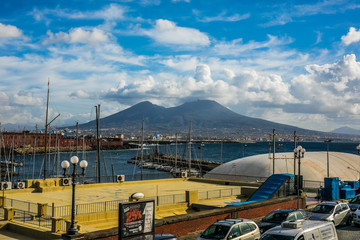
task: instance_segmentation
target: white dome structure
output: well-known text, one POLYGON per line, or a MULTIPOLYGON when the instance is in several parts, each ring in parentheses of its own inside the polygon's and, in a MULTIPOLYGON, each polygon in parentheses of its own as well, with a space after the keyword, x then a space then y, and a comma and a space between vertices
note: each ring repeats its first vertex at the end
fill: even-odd
MULTIPOLYGON (((273 165, 272 154, 262 154, 238 159, 225 163, 217 167, 206 174, 203 178, 210 178, 226 180, 259 181, 263 181, 268 177, 273 174, 273 165)), ((330 177, 338 177, 342 181, 357 181, 360 177, 360 155, 338 152, 329 152, 329 172, 330 177)), ((305 152, 304 157, 301 157, 301 175, 303 175, 303 180, 308 182, 315 181, 315 185, 319 186, 319 182, 323 182, 325 177, 327 177, 327 151, 323 152, 305 152)), ((294 152, 288 152, 286 153, 276 153, 275 158, 275 173, 287 173, 294 174, 294 152)), ((296 158, 295 170, 298 175, 298 158, 296 158)))

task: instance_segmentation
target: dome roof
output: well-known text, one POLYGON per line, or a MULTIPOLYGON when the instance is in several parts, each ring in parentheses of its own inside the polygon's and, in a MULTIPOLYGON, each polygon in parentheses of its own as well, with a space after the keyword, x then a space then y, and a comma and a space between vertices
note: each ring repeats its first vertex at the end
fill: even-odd
MULTIPOLYGON (((228 180, 259 181, 263 181, 273 173, 272 154, 262 154, 238 159, 225 163, 208 172, 204 177, 209 178, 228 180)), ((329 152, 329 163, 330 177, 339 177, 340 180, 345 181, 355 181, 359 180, 360 174, 360 156, 353 154, 338 152, 329 152)), ((325 177, 327 177, 327 151, 323 152, 306 152, 304 156, 301 159, 301 175, 303 175, 303 179, 309 181, 323 182, 325 177)), ((294 174, 294 152, 288 152, 286 153, 276 153, 275 158, 275 173, 287 173, 294 174)), ((296 160, 296 174, 298 174, 298 157, 296 160)))

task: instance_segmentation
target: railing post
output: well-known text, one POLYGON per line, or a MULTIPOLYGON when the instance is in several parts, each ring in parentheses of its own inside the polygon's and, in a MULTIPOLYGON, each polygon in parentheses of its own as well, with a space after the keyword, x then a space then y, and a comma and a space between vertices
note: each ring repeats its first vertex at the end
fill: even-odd
POLYGON ((52 217, 55 217, 55 204, 53 201, 52 206, 52 217))
POLYGON ((45 203, 38 203, 38 215, 39 217, 44 216, 47 214, 47 205, 49 204, 45 203))
POLYGON ((64 218, 56 217, 52 217, 51 220, 51 232, 56 233, 60 232, 61 230, 61 222, 63 219, 64 218))
POLYGON ((5 207, 4 210, 5 210, 4 219, 8 221, 14 220, 14 218, 15 212, 13 207, 5 207))
POLYGON ((186 200, 188 204, 188 206, 190 206, 194 203, 198 202, 199 197, 198 196, 198 190, 192 190, 190 191, 186 191, 186 200))
POLYGON ((6 204, 6 196, 0 196, 0 206, 4 208, 6 204))

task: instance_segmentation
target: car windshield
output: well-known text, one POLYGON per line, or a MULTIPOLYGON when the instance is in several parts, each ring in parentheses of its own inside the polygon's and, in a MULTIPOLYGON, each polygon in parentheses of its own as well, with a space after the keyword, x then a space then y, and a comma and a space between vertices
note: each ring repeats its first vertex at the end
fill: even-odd
POLYGON ((261 236, 260 240, 294 240, 294 236, 277 235, 270 234, 265 234, 261 236))
POLYGON ((356 204, 360 204, 360 196, 358 196, 354 198, 349 201, 349 203, 356 204))
POLYGON ((329 214, 331 214, 332 213, 335 206, 329 205, 318 205, 310 211, 313 213, 329 214))
POLYGON ((211 239, 224 239, 229 231, 230 227, 230 226, 219 225, 213 224, 204 231, 201 235, 202 238, 211 239))
POLYGON ((262 219, 263 222, 277 223, 281 223, 281 222, 285 221, 288 215, 288 213, 276 212, 271 212, 262 219))

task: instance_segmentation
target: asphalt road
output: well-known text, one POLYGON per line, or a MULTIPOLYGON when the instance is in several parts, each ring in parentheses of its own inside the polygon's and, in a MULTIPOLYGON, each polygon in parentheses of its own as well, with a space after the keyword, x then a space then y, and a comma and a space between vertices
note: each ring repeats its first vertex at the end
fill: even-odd
POLYGON ((360 228, 352 225, 353 226, 339 227, 338 226, 337 231, 338 239, 341 240, 359 240, 360 238, 360 228))

